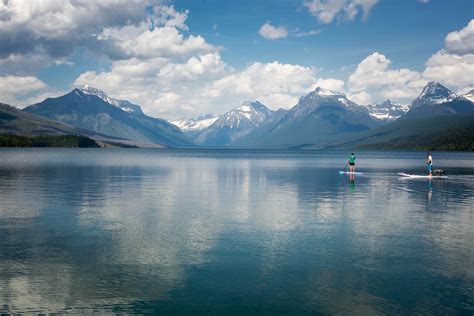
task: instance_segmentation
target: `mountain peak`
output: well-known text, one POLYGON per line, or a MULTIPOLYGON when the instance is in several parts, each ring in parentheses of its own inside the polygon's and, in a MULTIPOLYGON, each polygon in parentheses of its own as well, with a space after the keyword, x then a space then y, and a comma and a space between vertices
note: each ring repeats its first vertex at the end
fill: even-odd
POLYGON ((394 102, 388 99, 383 102, 379 104, 373 104, 368 106, 369 113, 371 117, 379 121, 383 121, 388 122, 393 121, 403 116, 408 112, 410 108, 408 105, 404 105, 394 102))
POLYGON ((343 93, 335 92, 331 90, 320 88, 322 87, 316 87, 316 90, 315 88, 314 93, 320 96, 329 96, 344 95, 343 93))
POLYGON ((102 91, 92 87, 86 84, 81 88, 77 88, 77 90, 78 90, 85 94, 94 95, 105 95, 106 97, 106 93, 102 91))
POLYGON ((256 111, 269 111, 269 109, 259 101, 244 101, 240 106, 236 108, 236 110, 244 112, 252 112, 252 109, 256 111))
POLYGON ((75 89, 86 95, 93 95, 98 97, 104 101, 112 105, 120 107, 119 106, 120 100, 118 100, 111 98, 104 92, 95 88, 88 86, 90 85, 86 85, 81 88, 79 88, 75 89))
POLYGON ((197 131, 202 130, 212 125, 219 117, 213 114, 207 114, 194 119, 195 118, 188 119, 184 117, 180 119, 176 119, 169 122, 177 126, 183 131, 197 131))
POLYGON ((348 107, 358 106, 357 104, 349 100, 344 93, 336 92, 318 87, 315 90, 300 98, 298 102, 297 106, 301 108, 311 108, 318 107, 320 103, 325 103, 330 102, 334 104, 339 104, 348 107))
POLYGON ((389 106, 393 104, 393 102, 389 99, 386 100, 379 105, 385 106, 389 106))
POLYGON ((437 82, 428 82, 423 89, 421 93, 412 103, 414 107, 430 104, 441 104, 452 100, 457 96, 447 88, 441 84, 437 82))
POLYGON ((139 114, 143 114, 141 107, 137 105, 125 100, 120 100, 109 97, 104 91, 97 89, 86 84, 81 88, 77 88, 72 91, 78 91, 84 94, 96 96, 101 99, 107 103, 119 108, 127 112, 132 113, 139 114))

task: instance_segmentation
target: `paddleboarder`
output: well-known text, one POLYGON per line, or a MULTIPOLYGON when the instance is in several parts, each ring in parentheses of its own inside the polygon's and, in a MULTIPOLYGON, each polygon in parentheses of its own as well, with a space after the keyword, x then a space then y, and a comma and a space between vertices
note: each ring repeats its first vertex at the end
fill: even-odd
POLYGON ((351 173, 355 172, 355 158, 356 160, 354 153, 351 153, 350 157, 349 158, 349 172, 351 172, 351 173))
POLYGON ((431 155, 428 151, 427 155, 427 159, 426 161, 428 169, 429 174, 430 178, 432 176, 433 160, 431 155))

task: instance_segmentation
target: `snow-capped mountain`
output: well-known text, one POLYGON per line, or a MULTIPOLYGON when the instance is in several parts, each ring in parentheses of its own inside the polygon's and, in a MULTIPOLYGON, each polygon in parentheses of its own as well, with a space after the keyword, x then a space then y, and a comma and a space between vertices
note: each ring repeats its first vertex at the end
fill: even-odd
POLYGON ((315 90, 300 98, 298 104, 290 110, 289 116, 290 114, 293 120, 298 120, 302 117, 323 111, 322 113, 334 112, 347 113, 351 113, 354 115, 362 115, 363 117, 371 119, 367 107, 359 105, 347 98, 345 94, 324 89, 317 87, 315 90))
POLYGON ((125 100, 120 100, 109 97, 106 93, 100 90, 94 88, 87 85, 86 84, 83 88, 79 88, 78 90, 85 94, 89 95, 93 95, 98 97, 104 101, 114 106, 118 107, 127 112, 132 113, 139 114, 143 114, 142 110, 141 110, 140 106, 137 105, 125 100))
POLYGON ((237 139, 244 136, 267 120, 272 116, 273 112, 264 105, 257 101, 251 102, 247 101, 238 107, 227 112, 219 116, 212 124, 205 128, 197 131, 188 131, 186 134, 194 139, 196 143, 208 146, 223 146, 228 145, 237 139))
POLYGON ((319 142, 329 142, 337 135, 344 133, 359 132, 363 132, 380 125, 379 121, 372 118, 369 114, 367 107, 358 105, 350 100, 342 93, 318 88, 299 99, 298 103, 269 128, 265 126, 265 131, 261 132, 259 127, 251 134, 259 137, 246 137, 239 142, 239 145, 251 147, 263 147, 297 146, 319 142))
POLYGON ((209 114, 207 115, 201 116, 195 119, 191 118, 191 119, 184 118, 172 120, 169 122, 180 128, 183 132, 196 131, 202 130, 208 127, 214 123, 219 117, 219 116, 213 114, 209 114))
POLYGON ((467 93, 460 96, 461 97, 468 100, 472 102, 474 102, 474 89, 472 90, 467 93))
POLYGON ((369 111, 370 116, 378 120, 385 122, 390 122, 395 120, 405 115, 410 109, 409 105, 405 105, 393 102, 391 100, 387 100, 382 103, 369 105, 367 107, 369 111))
POLYGON ((176 147, 181 146, 190 146, 192 145, 179 128, 162 119, 150 117, 142 113, 138 105, 134 111, 126 111, 117 105, 127 104, 127 101, 121 101, 110 98, 104 93, 98 90, 88 88, 85 93, 83 89, 75 89, 65 95, 55 98, 49 98, 39 103, 26 107, 23 111, 58 121, 83 129, 118 138, 144 143, 176 147))
POLYGON ((252 102, 247 101, 235 109, 229 111, 223 115, 216 121, 215 125, 223 127, 226 126, 233 129, 238 128, 249 123, 253 124, 253 126, 258 126, 267 119, 271 116, 273 111, 269 110, 266 106, 259 102, 258 101, 252 102))
POLYGON ((298 103, 294 109, 294 116, 302 115, 312 112, 318 108, 323 104, 327 102, 331 102, 345 107, 352 108, 359 107, 357 104, 351 101, 342 93, 336 92, 318 87, 316 89, 305 96, 301 97, 298 103))
POLYGON ((422 117, 447 116, 461 114, 469 114, 474 113, 474 103, 469 99, 470 95, 464 96, 457 96, 444 86, 438 83, 430 82, 424 88, 420 96, 413 101, 411 108, 407 114, 407 118, 422 117))
POLYGON ((453 100, 457 96, 449 90, 449 89, 437 82, 429 82, 424 88, 420 95, 412 102, 412 107, 415 108, 424 105, 442 104, 453 100))

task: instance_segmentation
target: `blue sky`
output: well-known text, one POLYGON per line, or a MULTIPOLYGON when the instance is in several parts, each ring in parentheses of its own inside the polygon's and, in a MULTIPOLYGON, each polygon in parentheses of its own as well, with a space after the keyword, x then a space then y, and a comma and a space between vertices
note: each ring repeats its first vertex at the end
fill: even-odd
POLYGON ((60 95, 77 86, 88 84, 103 90, 113 97, 127 99, 141 105, 146 113, 167 118, 200 115, 210 112, 221 113, 247 100, 258 99, 271 108, 289 108, 297 102, 297 98, 318 86, 343 92, 360 104, 380 102, 387 98, 404 103, 410 102, 428 81, 440 81, 456 92, 462 93, 474 87, 474 6, 473 1, 463 0, 399 0, 336 0, 220 1, 216 0, 176 1, 123 1, 119 5, 108 2, 84 2, 79 8, 74 1, 48 0, 41 4, 15 0, 0 6, 0 16, 10 17, 0 21, 3 35, 0 39, 0 100, 21 107, 51 96, 60 95), (150 31, 150 17, 155 21, 155 29, 150 31))
POLYGON ((443 47, 446 33, 463 28, 474 16, 473 2, 461 0, 446 1, 442 0, 421 3, 415 0, 396 0, 381 1, 374 6, 366 20, 343 21, 326 24, 318 22, 303 6, 303 1, 221 1, 174 1, 177 8, 191 10, 187 22, 191 31, 197 34, 205 34, 209 42, 226 47, 222 54, 227 61, 237 67, 242 67, 252 61, 270 62, 276 60, 286 63, 296 63, 309 66, 323 67, 329 72, 336 72, 339 67, 357 64, 363 58, 374 51, 382 52, 391 57, 396 65, 421 70, 425 61, 436 51, 443 47), (276 41, 269 41, 259 36, 258 31, 261 25, 268 21, 276 25, 285 25, 290 29, 298 29, 302 31, 320 30, 318 35, 299 38, 292 37, 276 41), (213 29, 213 25, 217 25, 217 37, 213 29))

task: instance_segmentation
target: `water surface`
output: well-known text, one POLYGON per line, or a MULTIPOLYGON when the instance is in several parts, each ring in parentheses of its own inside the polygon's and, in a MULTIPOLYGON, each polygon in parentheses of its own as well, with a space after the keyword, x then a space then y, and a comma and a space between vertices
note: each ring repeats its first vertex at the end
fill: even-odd
POLYGON ((312 313, 393 314, 406 313, 473 314, 474 307, 474 153, 434 153, 435 167, 444 169, 450 174, 446 180, 401 179, 396 172, 425 173, 424 153, 358 153, 357 168, 365 174, 352 178, 337 174, 347 161, 347 153, 335 152, 202 150, 66 149, 0 149, 0 312, 149 313, 248 313, 293 314, 312 313))

